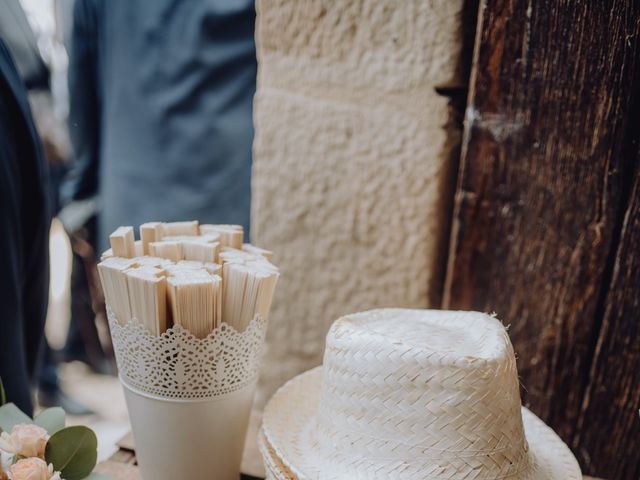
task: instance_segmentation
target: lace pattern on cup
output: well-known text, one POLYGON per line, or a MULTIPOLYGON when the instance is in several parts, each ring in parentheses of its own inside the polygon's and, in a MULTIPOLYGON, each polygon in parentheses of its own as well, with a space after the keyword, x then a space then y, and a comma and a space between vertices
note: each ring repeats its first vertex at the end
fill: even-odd
POLYGON ((151 335, 141 323, 134 319, 123 326, 119 324, 112 311, 108 309, 108 319, 120 376, 127 385, 149 395, 170 399, 210 399, 240 390, 255 380, 257 376, 266 333, 267 322, 257 315, 243 332, 239 332, 224 322, 204 339, 198 339, 181 326, 175 325, 158 337, 151 335))

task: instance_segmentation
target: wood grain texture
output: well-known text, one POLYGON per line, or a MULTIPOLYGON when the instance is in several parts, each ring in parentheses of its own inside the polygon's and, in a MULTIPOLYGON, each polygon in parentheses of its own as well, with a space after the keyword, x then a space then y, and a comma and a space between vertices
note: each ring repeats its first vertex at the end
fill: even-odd
MULTIPOLYGON (((602 303, 606 294, 627 199, 625 193, 636 154, 632 154, 639 128, 632 115, 640 87, 639 57, 640 9, 637 1, 537 1, 484 0, 480 2, 479 19, 456 198, 448 269, 443 302, 445 307, 495 311, 504 322, 511 325, 510 334, 518 354, 524 401, 571 444, 580 413, 602 317, 602 303)), ((587 465, 597 471, 607 462, 593 457, 587 465)), ((592 434, 606 439, 614 425, 592 434)))
POLYGON ((589 470, 612 479, 640 479, 640 419, 638 413, 640 406, 640 171, 637 171, 629 205, 625 218, 624 225, 616 256, 611 287, 606 298, 606 307, 588 388, 574 441, 575 450, 589 470))
MULTIPOLYGON (((135 452, 121 448, 111 457, 107 460, 98 464, 94 472, 109 476, 113 480, 142 480, 140 472, 137 466, 137 462, 135 452)), ((256 477, 249 475, 241 474, 238 480, 260 480, 264 477, 256 477)))

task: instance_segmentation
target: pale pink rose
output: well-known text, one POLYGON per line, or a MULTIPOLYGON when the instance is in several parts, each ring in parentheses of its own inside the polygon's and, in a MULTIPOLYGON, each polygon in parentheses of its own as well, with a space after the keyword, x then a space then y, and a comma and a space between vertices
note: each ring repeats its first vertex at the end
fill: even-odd
POLYGON ((43 459, 33 457, 35 458, 28 458, 20 460, 10 467, 11 480, 49 480, 52 471, 43 459))
POLYGON ((35 457, 44 458, 45 449, 49 436, 46 430, 36 425, 30 424, 18 424, 13 427, 10 434, 3 432, 0 439, 0 449, 13 454, 17 454, 26 457, 35 457))

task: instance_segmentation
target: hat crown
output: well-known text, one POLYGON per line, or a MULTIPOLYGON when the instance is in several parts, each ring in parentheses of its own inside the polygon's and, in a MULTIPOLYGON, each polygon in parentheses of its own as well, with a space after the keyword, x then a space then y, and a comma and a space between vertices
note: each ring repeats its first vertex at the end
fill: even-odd
POLYGON ((355 466, 359 457, 365 460, 372 457, 409 478, 413 470, 429 474, 429 478, 451 478, 453 471, 462 478, 486 479, 515 477, 528 467, 527 445, 523 429, 519 389, 514 352, 506 330, 498 320, 479 312, 452 312, 427 310, 382 309, 346 316, 335 322, 328 335, 324 361, 324 377, 317 424, 319 445, 323 450, 337 452, 339 457, 347 456, 355 466))

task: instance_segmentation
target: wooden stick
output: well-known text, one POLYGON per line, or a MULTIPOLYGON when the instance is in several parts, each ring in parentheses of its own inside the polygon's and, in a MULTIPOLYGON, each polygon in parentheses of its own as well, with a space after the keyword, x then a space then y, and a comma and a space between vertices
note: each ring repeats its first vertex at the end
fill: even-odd
POLYGON ((140 233, 140 237, 142 242, 144 255, 149 255, 149 244, 152 242, 157 242, 162 240, 162 222, 149 222, 141 225, 139 229, 140 233))
POLYGON ((222 278, 218 275, 212 275, 213 282, 214 286, 213 299, 214 303, 213 308, 213 328, 217 328, 222 322, 222 278))
POLYGON ((223 264, 227 262, 236 261, 267 261, 265 257, 258 255, 249 252, 228 247, 223 247, 220 252, 218 256, 219 258, 219 262, 223 264))
POLYGON ((165 268, 170 265, 173 265, 173 262, 167 259, 162 258, 158 257, 148 256, 141 256, 134 259, 136 263, 140 266, 147 266, 152 267, 165 268))
POLYGON ((210 262, 216 262, 218 257, 219 242, 205 243, 197 241, 190 241, 184 240, 181 242, 182 246, 183 258, 186 260, 192 260, 205 263, 210 262))
POLYGON ((115 256, 125 258, 131 258, 136 257, 133 226, 121 226, 112 233, 109 238, 110 238, 111 248, 115 256))
POLYGON ((260 248, 248 243, 242 245, 242 250, 249 253, 262 256, 270 262, 272 261, 273 256, 273 252, 265 249, 260 248))
POLYGON ((203 269, 199 261, 200 266, 196 266, 188 265, 196 262, 180 262, 179 264, 166 267, 166 270, 170 276, 176 277, 191 278, 209 278, 210 276, 209 272, 203 269))
POLYGON ((158 336, 165 332, 167 327, 166 308, 166 281, 163 270, 156 267, 147 266, 139 268, 131 269, 126 272, 132 316, 142 323, 149 331, 153 335, 158 336))
POLYGON ((162 240, 169 241, 188 241, 201 243, 205 244, 209 243, 218 242, 220 237, 219 233, 208 233, 200 235, 169 235, 163 236, 162 240))
POLYGON ((204 263, 200 261, 190 260, 182 260, 176 264, 176 267, 183 269, 196 270, 202 270, 204 267, 204 263))
POLYGON ((242 249, 243 240, 244 236, 243 227, 239 225, 210 224, 200 225, 200 234, 213 233, 218 233, 220 236, 220 245, 223 247, 230 247, 238 249, 242 249))
POLYGON ((223 280, 222 317, 223 321, 240 331, 242 319, 241 317, 242 311, 242 304, 244 300, 244 293, 246 282, 247 272, 243 265, 239 265, 230 263, 223 264, 223 280))
POLYGON ((103 260, 99 265, 100 277, 104 287, 106 301, 120 323, 124 324, 134 318, 141 322, 153 335, 160 335, 173 324, 179 324, 199 338, 204 338, 224 321, 239 331, 244 330, 257 315, 267 318, 279 274, 277 268, 269 261, 273 252, 248 244, 242 245, 242 227, 231 225, 203 225, 199 227, 197 222, 177 222, 166 224, 151 222, 140 226, 142 240, 134 242, 132 227, 120 227, 110 237, 112 248, 103 254, 103 260), (126 254, 126 257, 112 256, 117 253, 126 254))
POLYGON ((267 319, 273 295, 279 274, 271 268, 261 263, 250 264, 229 262, 223 265, 223 309, 222 316, 224 321, 240 331, 244 330, 258 313, 263 319, 267 319))
POLYGON ((179 235, 184 235, 195 236, 199 234, 199 230, 198 221, 185 221, 181 222, 177 222, 163 223, 162 226, 163 236, 179 235))
POLYGON ((174 262, 177 262, 183 259, 182 254, 182 246, 181 242, 177 241, 163 241, 157 242, 151 242, 149 245, 149 249, 150 255, 163 258, 168 259, 174 262))
POLYGON ((214 263, 205 263, 204 266, 205 270, 209 273, 213 275, 217 275, 221 276, 222 274, 222 267, 220 264, 214 263))
POLYGON ((119 323, 123 325, 130 321, 132 316, 128 288, 125 271, 131 268, 138 266, 134 260, 118 257, 110 257, 98 264, 98 270, 104 292, 106 304, 110 307, 119 323))
POLYGON ((180 325, 198 338, 205 338, 214 328, 215 286, 214 279, 208 274, 206 278, 182 277, 172 276, 168 278, 168 289, 174 324, 180 325))
POLYGON ((230 263, 253 266, 272 271, 277 274, 278 268, 270 262, 263 256, 231 248, 223 248, 219 255, 219 263, 223 264, 230 263))

